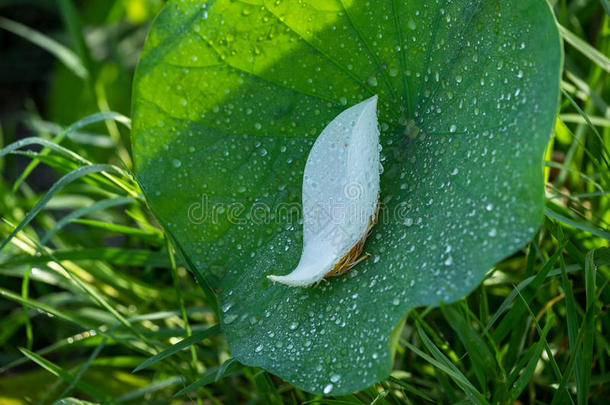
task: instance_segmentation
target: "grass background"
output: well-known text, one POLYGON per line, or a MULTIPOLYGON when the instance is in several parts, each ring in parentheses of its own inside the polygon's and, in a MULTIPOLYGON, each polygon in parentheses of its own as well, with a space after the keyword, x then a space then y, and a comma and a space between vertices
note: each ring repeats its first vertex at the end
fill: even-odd
POLYGON ((130 175, 129 118, 131 76, 151 20, 164 2, 160 0, 0 0, 0 134, 3 147, 18 141, 20 148, 0 151, 0 241, 7 244, 0 251, 0 404, 49 403, 69 397, 100 403, 192 403, 203 404, 236 403, 289 404, 307 402, 323 404, 518 403, 563 404, 610 403, 609 289, 610 191, 610 6, 607 0, 552 1, 564 39, 566 57, 562 85, 562 99, 547 159, 547 215, 536 237, 523 250, 492 268, 483 283, 462 301, 439 308, 420 308, 410 312, 401 333, 396 335, 394 370, 389 379, 350 396, 323 398, 304 393, 258 368, 245 367, 233 360, 217 324, 216 303, 208 301, 158 227, 130 175))

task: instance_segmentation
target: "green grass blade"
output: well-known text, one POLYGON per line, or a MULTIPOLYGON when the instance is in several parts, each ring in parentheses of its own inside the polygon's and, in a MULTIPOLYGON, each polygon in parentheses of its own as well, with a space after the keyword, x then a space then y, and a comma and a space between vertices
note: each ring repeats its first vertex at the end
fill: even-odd
POLYGON ((40 244, 44 246, 48 240, 67 224, 83 216, 99 210, 104 210, 112 207, 129 204, 135 202, 136 200, 130 197, 119 196, 114 198, 98 201, 89 206, 78 209, 60 219, 40 240, 40 244))
POLYGON ((58 2, 59 10, 71 40, 73 48, 75 48, 76 52, 79 56, 79 58, 88 69, 89 71, 93 71, 93 65, 90 53, 83 35, 84 30, 81 25, 78 13, 74 6, 70 0, 59 0, 58 2))
MULTIPOLYGON (((510 393, 510 403, 514 403, 530 381, 533 376, 540 357, 544 348, 547 334, 551 328, 552 324, 551 322, 547 322, 538 342, 532 347, 533 350, 528 351, 529 359, 526 366, 522 371, 518 368, 514 371, 518 376, 516 382, 512 386, 510 393)), ((528 304, 524 302, 524 306, 528 304)))
POLYGON ((431 397, 421 390, 418 389, 396 377, 390 376, 388 380, 404 389, 404 390, 425 400, 430 402, 434 402, 435 401, 431 397))
POLYGON ((6 146, 0 150, 0 158, 25 146, 32 145, 39 145, 53 150, 64 156, 65 156, 83 165, 91 165, 90 161, 64 147, 45 139, 37 137, 27 137, 6 146))
MULTIPOLYGON (((90 146, 103 149, 117 148, 117 143, 107 135, 98 133, 94 133, 80 130, 76 130, 66 135, 67 138, 76 143, 81 145, 90 146)), ((21 121, 32 131, 38 133, 47 133, 55 136, 65 132, 67 128, 56 123, 44 120, 36 116, 30 115, 26 115, 21 121)), ((598 121, 593 120, 594 123, 598 121)))
POLYGON ((561 215, 547 207, 546 207, 544 212, 547 217, 554 219, 558 221, 594 235, 607 240, 610 241, 610 232, 597 228, 588 225, 561 215))
POLYGON ((71 398, 63 398, 52 403, 54 404, 51 405, 99 405, 94 403, 70 397, 71 398))
MULTIPOLYGON (((47 360, 33 352, 23 348, 18 349, 28 358, 46 370, 68 383, 75 381, 74 377, 62 368, 47 360)), ((97 400, 102 400, 105 402, 114 402, 108 396, 87 383, 81 382, 76 382, 76 386, 80 391, 97 400)))
POLYGON ((560 24, 557 24, 562 37, 575 48, 585 56, 604 70, 610 73, 610 58, 609 58, 573 33, 568 30, 560 24))
POLYGON ((38 310, 44 313, 50 314, 58 318, 76 325, 80 327, 91 328, 92 326, 82 322, 83 320, 62 311, 51 305, 48 305, 44 303, 27 298, 27 299, 4 288, 0 287, 0 296, 38 310))
MULTIPOLYGON (((154 242, 158 244, 163 243, 161 232, 152 232, 148 230, 121 225, 113 224, 96 220, 82 219, 74 219, 72 222, 88 226, 94 228, 101 229, 125 235, 134 236, 154 242)), ((131 199, 132 203, 137 200, 131 199)))
POLYGON ((115 399, 118 403, 124 402, 133 401, 134 399, 141 398, 153 392, 158 391, 165 388, 181 384, 185 381, 183 376, 174 376, 160 381, 156 381, 146 386, 133 391, 131 391, 115 399))
MULTIPOLYGON (((524 298, 523 295, 519 294, 520 299, 524 306, 527 310, 538 333, 540 337, 552 368, 554 374, 557 379, 561 379, 562 377, 561 371, 555 359, 554 354, 550 347, 546 338, 548 331, 546 332, 541 328, 536 316, 528 303, 524 298)), ((550 329, 554 325, 555 317, 552 312, 547 312, 547 322, 545 329, 548 327, 550 329)), ((525 355, 523 360, 527 361, 529 360, 525 355)), ((536 350, 534 346, 530 347, 531 350, 536 350)), ((568 396, 571 403, 573 403, 572 399, 568 396)), ((515 373, 518 369, 520 368, 516 368, 515 373)))
MULTIPOLYGON (((522 282, 521 284, 525 284, 522 289, 519 286, 513 290, 501 305, 492 318, 487 327, 489 328, 505 309, 508 308, 517 295, 521 295, 522 290, 526 300, 528 303, 535 294, 536 290, 544 281, 562 253, 564 246, 562 245, 547 261, 533 278, 532 280, 526 283, 522 282)), ((523 315, 526 310, 518 300, 509 311, 493 333, 495 342, 501 342, 511 331, 515 325, 523 315)))
POLYGON ((223 363, 220 367, 214 367, 207 370, 203 375, 203 377, 192 383, 175 394, 174 397, 177 397, 209 384, 213 382, 218 381, 226 376, 230 375, 237 371, 237 370, 243 366, 234 358, 230 358, 223 363))
MULTIPOLYGON (((74 378, 69 384, 62 392, 59 397, 65 397, 79 382, 84 373, 88 370, 91 365, 105 346, 108 339, 107 337, 104 337, 99 345, 98 344, 87 360, 82 366, 77 374, 74 378)), ((111 335, 118 326, 118 323, 117 326, 113 327, 109 332, 111 335)))
POLYGON ((85 79, 89 78, 89 73, 80 59, 75 53, 65 46, 38 31, 19 23, 0 16, 0 27, 31 42, 52 54, 60 61, 71 71, 80 78, 85 79))
POLYGON ((241 363, 235 358, 230 358, 221 365, 216 374, 216 381, 218 381, 226 376, 230 375, 238 369, 242 367, 241 363))
POLYGON ((54 252, 52 257, 48 254, 44 254, 36 256, 26 255, 18 255, 10 258, 6 258, 0 265, 1 267, 23 264, 35 264, 46 263, 54 260, 54 258, 60 261, 67 260, 76 262, 81 261, 99 260, 104 261, 110 264, 136 266, 141 266, 164 267, 168 265, 167 253, 141 249, 103 248, 90 248, 80 249, 76 249, 62 250, 54 252))
POLYGON ((596 270, 594 260, 595 250, 592 250, 587 253, 585 260, 585 283, 586 303, 587 311, 592 311, 592 314, 583 325, 583 339, 581 369, 578 393, 578 404, 584 404, 588 403, 589 390, 591 379, 591 371, 594 366, 593 361, 593 356, 596 332, 595 325, 595 321, 597 312, 596 281, 596 270))
POLYGON ((462 390, 473 403, 480 404, 487 404, 487 402, 483 396, 472 384, 438 348, 434 344, 428 337, 422 328, 418 324, 417 331, 424 345, 433 357, 431 357, 408 342, 402 341, 406 346, 415 353, 431 364, 447 374, 462 390))
MULTIPOLYGON (((78 130, 89 125, 102 121, 113 120, 122 124, 131 129, 131 121, 126 117, 121 114, 114 112, 102 112, 100 113, 93 114, 79 120, 60 132, 53 138, 52 142, 58 144, 78 130)), ((33 170, 38 166, 39 159, 34 158, 28 165, 23 172, 15 182, 13 186, 13 191, 17 190, 21 184, 33 170)), ((41 155, 45 155, 49 152, 49 148, 44 148, 40 153, 41 155)))
MULTIPOLYGON (((570 379, 576 359, 576 356, 570 356, 569 360, 566 366, 565 366, 561 381, 551 403, 553 405, 561 403, 564 397, 563 392, 566 388, 570 379)), ((588 323, 593 322, 594 312, 591 307, 586 309, 583 320, 579 328, 578 334, 575 341, 580 343, 585 332, 585 327, 588 323)), ((610 279, 607 279, 597 292, 595 300, 598 300, 603 291, 610 281, 610 279)))
POLYGON ((575 365, 575 379, 578 386, 580 386, 581 364, 581 350, 576 338, 578 334, 578 326, 579 322, 577 312, 577 305, 570 281, 568 279, 564 261, 561 257, 560 262, 562 271, 561 276, 562 287, 564 292, 566 305, 566 320, 568 336, 568 340, 571 356, 575 357, 574 363, 575 365))
MULTIPOLYGON (((179 307, 186 332, 186 337, 190 337, 192 334, 192 330, 185 307, 183 295, 178 276, 175 256, 173 247, 167 234, 165 238, 166 245, 166 249, 168 256, 173 283, 178 301, 179 307)), ((197 354, 194 346, 190 346, 191 358, 191 364, 196 366, 198 363, 197 354)))
MULTIPOLYGON (((577 111, 579 114, 585 121, 588 127, 591 129, 598 139, 602 148, 606 153, 606 155, 610 155, 607 148, 605 144, 602 136, 597 129, 593 124, 588 116, 565 90, 562 90, 563 95, 569 100, 572 105, 577 111)), ((601 154, 602 158, 608 167, 609 166, 605 156, 601 154)))
POLYGON ((199 388, 210 384, 216 381, 216 375, 218 371, 219 367, 212 367, 205 371, 202 377, 196 381, 190 384, 176 393, 174 395, 174 399, 175 398, 199 388))
POLYGON ((475 374, 479 380, 481 387, 487 388, 488 378, 497 379, 499 375, 498 365, 488 346, 467 321, 464 315, 459 309, 459 303, 454 305, 442 306, 441 310, 449 325, 453 329, 464 346, 470 358, 475 374))
POLYGON ((205 339, 220 333, 220 329, 219 325, 214 325, 203 331, 194 334, 173 345, 159 353, 149 358, 138 366, 133 371, 134 373, 146 368, 184 349, 205 339))
POLYGON ((76 169, 65 175, 52 185, 48 192, 40 199, 21 222, 11 233, 5 241, 0 246, 0 252, 10 242, 12 238, 33 220, 33 219, 56 194, 67 185, 76 180, 84 176, 94 173, 106 172, 111 171, 115 171, 115 167, 107 164, 94 164, 76 169))

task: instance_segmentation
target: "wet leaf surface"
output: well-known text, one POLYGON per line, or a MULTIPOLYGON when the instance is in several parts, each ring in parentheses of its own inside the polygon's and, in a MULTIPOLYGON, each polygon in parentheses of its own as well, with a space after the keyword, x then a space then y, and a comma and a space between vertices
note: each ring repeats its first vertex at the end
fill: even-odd
POLYGON ((551 11, 544 1, 384 1, 380 2, 332 1, 170 1, 152 27, 136 74, 133 113, 133 147, 139 181, 155 214, 199 272, 209 280, 218 280, 222 325, 234 356, 245 364, 260 366, 307 391, 335 395, 359 390, 389 375, 391 366, 389 342, 392 329, 410 308, 456 300, 475 288, 492 265, 516 251, 530 239, 541 222, 543 203, 542 158, 557 108, 561 58, 560 41, 551 11), (345 275, 308 289, 272 284, 265 275, 290 273, 298 261, 303 243, 299 208, 305 159, 318 134, 338 113, 377 93, 383 164, 380 219, 364 249, 373 255, 345 275))

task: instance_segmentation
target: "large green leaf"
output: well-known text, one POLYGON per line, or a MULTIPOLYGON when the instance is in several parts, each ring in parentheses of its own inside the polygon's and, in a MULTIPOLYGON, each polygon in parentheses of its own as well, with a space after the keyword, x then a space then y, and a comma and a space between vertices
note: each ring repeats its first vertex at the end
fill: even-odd
POLYGON ((218 289, 223 328, 235 357, 245 364, 260 366, 310 392, 337 394, 361 389, 387 376, 391 368, 389 340, 392 329, 410 308, 457 300, 475 287, 492 265, 520 248, 530 239, 541 222, 543 203, 542 158, 557 108, 561 52, 560 41, 552 14, 545 0, 471 1, 358 1, 306 0, 188 1, 170 1, 152 26, 135 78, 133 145, 138 177, 153 210, 199 275, 218 289), (265 275, 290 273, 300 258, 303 228, 293 210, 300 202, 303 169, 309 149, 324 126, 342 110, 374 94, 378 94, 384 172, 381 179, 382 215, 364 250, 374 255, 344 275, 307 290, 272 284, 265 275))

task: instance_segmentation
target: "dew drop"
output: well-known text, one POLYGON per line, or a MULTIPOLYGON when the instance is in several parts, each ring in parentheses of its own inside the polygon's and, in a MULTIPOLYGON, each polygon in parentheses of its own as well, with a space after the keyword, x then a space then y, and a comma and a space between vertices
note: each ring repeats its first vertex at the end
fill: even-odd
POLYGON ((225 324, 229 324, 233 322, 237 319, 238 315, 236 314, 229 314, 231 315, 227 315, 224 319, 225 324))

